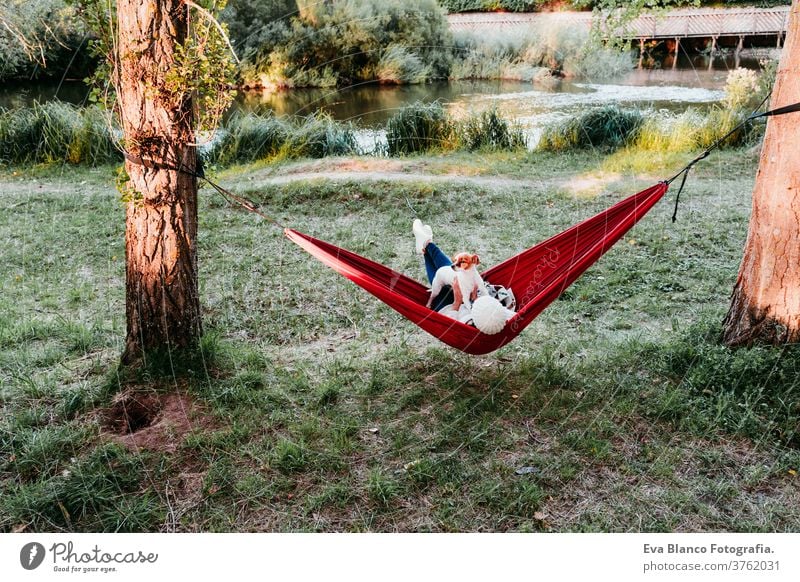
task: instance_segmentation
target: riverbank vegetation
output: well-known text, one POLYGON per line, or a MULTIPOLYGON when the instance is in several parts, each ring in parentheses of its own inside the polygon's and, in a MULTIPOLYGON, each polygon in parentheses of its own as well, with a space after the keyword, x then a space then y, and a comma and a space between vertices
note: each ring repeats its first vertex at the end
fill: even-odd
MULTIPOLYGON (((207 144, 201 146, 201 155, 207 163, 222 167, 236 163, 304 158, 318 158, 365 153, 393 156, 432 151, 516 150, 525 148, 525 138, 521 128, 512 121, 503 118, 494 110, 454 118, 438 101, 430 104, 416 103, 401 109, 388 121, 386 127, 387 143, 359 143, 356 125, 336 121, 328 114, 318 113, 303 117, 278 117, 270 112, 231 115, 207 144)), ((122 159, 120 145, 114 140, 118 130, 111 125, 110 116, 94 106, 82 108, 59 102, 51 102, 27 108, 0 110, 0 167, 14 167, 35 164, 101 166, 122 159)))
POLYGON ((525 32, 463 32, 453 35, 441 9, 433 0, 377 2, 370 0, 349 0, 331 4, 300 5, 296 14, 275 21, 270 38, 248 33, 248 26, 238 20, 251 13, 231 13, 231 30, 239 31, 245 64, 242 73, 245 85, 260 88, 350 86, 368 82, 391 84, 420 83, 437 79, 487 79, 546 80, 551 75, 590 78, 607 78, 632 69, 631 55, 616 49, 594 46, 589 32, 566 26, 536 29, 525 32))
MULTIPOLYGON (((244 48, 242 74, 245 85, 269 88, 290 87, 321 87, 348 86, 371 81, 395 84, 424 82, 429 80, 446 78, 450 67, 452 41, 447 21, 435 0, 349 0, 335 3, 296 3, 296 12, 275 22, 269 39, 259 34, 257 44, 249 33, 237 41, 244 48)), ((238 21, 233 28, 246 33, 248 26, 238 21)))
POLYGON ((720 147, 738 147, 755 144, 763 135, 763 124, 748 125, 730 135, 768 95, 774 83, 775 66, 766 66, 760 76, 751 70, 735 69, 728 74, 723 101, 704 113, 691 108, 679 114, 649 110, 633 110, 614 105, 589 110, 564 122, 546 128, 538 145, 539 150, 558 151, 582 148, 599 148, 610 150, 625 147, 630 155, 645 152, 674 153, 689 152, 706 149, 723 137, 728 135, 720 147))
MULTIPOLYGON (((587 77, 606 77, 630 68, 630 58, 624 53, 599 47, 589 50, 591 40, 588 33, 568 29, 535 31, 525 34, 500 35, 452 34, 442 9, 435 0, 347 0, 331 3, 312 3, 293 0, 233 0, 222 14, 240 58, 239 79, 242 87, 264 89, 303 87, 347 87, 367 83, 392 84, 412 84, 447 79, 512 79, 531 80, 551 74, 587 77)), ((88 76, 93 62, 88 49, 92 36, 78 18, 75 9, 63 4, 64 0, 37 0, 26 8, 35 26, 27 25, 23 32, 31 38, 30 47, 19 42, 21 38, 4 29, 0 33, 0 78, 27 78, 45 75, 72 78, 88 76), (56 24, 51 28, 44 24, 50 20, 56 24)))
MULTIPOLYGON (((504 118, 496 109, 470 113, 450 111, 439 102, 425 103, 418 102, 399 109, 387 122, 383 132, 373 129, 365 134, 353 123, 335 121, 329 114, 319 113, 304 117, 280 117, 271 112, 232 114, 201 151, 206 162, 219 167, 262 160, 277 160, 363 154, 396 156, 435 151, 520 150, 531 146, 523 128, 516 120, 504 118)), ((736 127, 767 94, 774 78, 775 67, 765 67, 760 76, 751 70, 737 69, 729 73, 723 101, 706 112, 691 108, 681 113, 629 108, 613 105, 590 109, 563 122, 546 126, 536 147, 543 151, 563 151, 598 148, 608 151, 623 147, 632 158, 647 152, 663 154, 690 152, 705 149, 736 127)), ((9 166, 21 164, 64 163, 95 166, 121 159, 108 116, 95 107, 82 108, 54 102, 27 108, 0 110, 0 163, 9 166)), ((756 124, 730 135, 722 147, 735 147, 756 143, 762 135, 762 125, 756 124)))

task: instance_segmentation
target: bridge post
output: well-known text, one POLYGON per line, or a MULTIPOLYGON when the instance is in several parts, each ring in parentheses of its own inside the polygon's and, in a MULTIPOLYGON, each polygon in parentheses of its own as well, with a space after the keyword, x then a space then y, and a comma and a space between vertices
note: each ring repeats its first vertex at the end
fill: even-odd
POLYGON ((641 69, 643 68, 643 62, 644 52, 645 42, 644 38, 640 38, 639 41, 639 49, 640 51, 639 55, 638 68, 641 69))
POLYGON ((712 41, 711 48, 709 54, 709 60, 708 69, 710 72, 713 68, 713 65, 717 48, 717 42, 718 36, 712 36, 712 41))
POLYGON ((739 37, 737 46, 735 52, 735 68, 739 68, 740 65, 741 53, 743 49, 744 39, 744 35, 740 35, 739 37))
POLYGON ((680 37, 675 37, 675 48, 673 58, 672 67, 674 70, 677 66, 678 59, 679 57, 680 43, 680 37))

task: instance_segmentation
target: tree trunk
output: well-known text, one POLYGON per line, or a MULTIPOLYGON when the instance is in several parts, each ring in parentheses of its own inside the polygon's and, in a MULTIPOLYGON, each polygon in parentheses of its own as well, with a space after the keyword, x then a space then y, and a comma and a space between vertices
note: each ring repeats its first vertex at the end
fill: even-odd
POLYGON ((193 176, 170 169, 182 164, 192 172, 196 165, 193 128, 194 120, 191 98, 168 90, 164 79, 174 62, 176 45, 185 41, 188 28, 187 6, 179 0, 118 0, 118 39, 115 84, 127 155, 125 164, 131 196, 126 208, 126 306, 127 336, 122 361, 129 364, 139 360, 149 351, 197 346, 201 331, 196 248, 197 222, 197 181, 193 176))
MULTIPOLYGON (((800 112, 768 119, 753 193, 752 212, 743 258, 732 296, 731 307, 724 322, 723 341, 732 346, 759 343, 781 344, 800 342, 800 112)), ((779 67, 771 101, 772 109, 800 101, 800 0, 795 0, 791 9, 788 32, 779 67)))

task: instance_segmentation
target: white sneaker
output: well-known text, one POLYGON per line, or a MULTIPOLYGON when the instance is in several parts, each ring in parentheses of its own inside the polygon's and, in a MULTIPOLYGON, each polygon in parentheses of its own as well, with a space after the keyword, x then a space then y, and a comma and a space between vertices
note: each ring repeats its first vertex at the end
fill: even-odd
POLYGON ((416 250, 417 254, 423 254, 424 249, 427 244, 432 241, 432 228, 428 225, 423 225, 420 219, 415 219, 412 226, 412 230, 415 236, 416 242, 416 250))

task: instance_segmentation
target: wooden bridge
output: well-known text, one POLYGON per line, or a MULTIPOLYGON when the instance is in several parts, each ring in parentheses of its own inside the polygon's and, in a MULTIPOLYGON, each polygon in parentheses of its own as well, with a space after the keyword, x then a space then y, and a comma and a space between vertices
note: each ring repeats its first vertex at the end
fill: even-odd
MULTIPOLYGON (((772 8, 708 9, 693 9, 675 10, 661 14, 649 14, 640 16, 618 34, 623 37, 639 41, 643 48, 646 41, 673 41, 676 53, 682 39, 705 39, 711 41, 710 47, 713 53, 721 39, 733 40, 738 52, 749 38, 752 43, 756 37, 761 44, 771 38, 779 49, 787 30, 790 5, 772 8)), ((567 12, 555 13, 472 13, 447 15, 452 30, 471 30, 480 31, 558 26, 577 26, 589 29, 593 21, 592 13, 567 12)))

